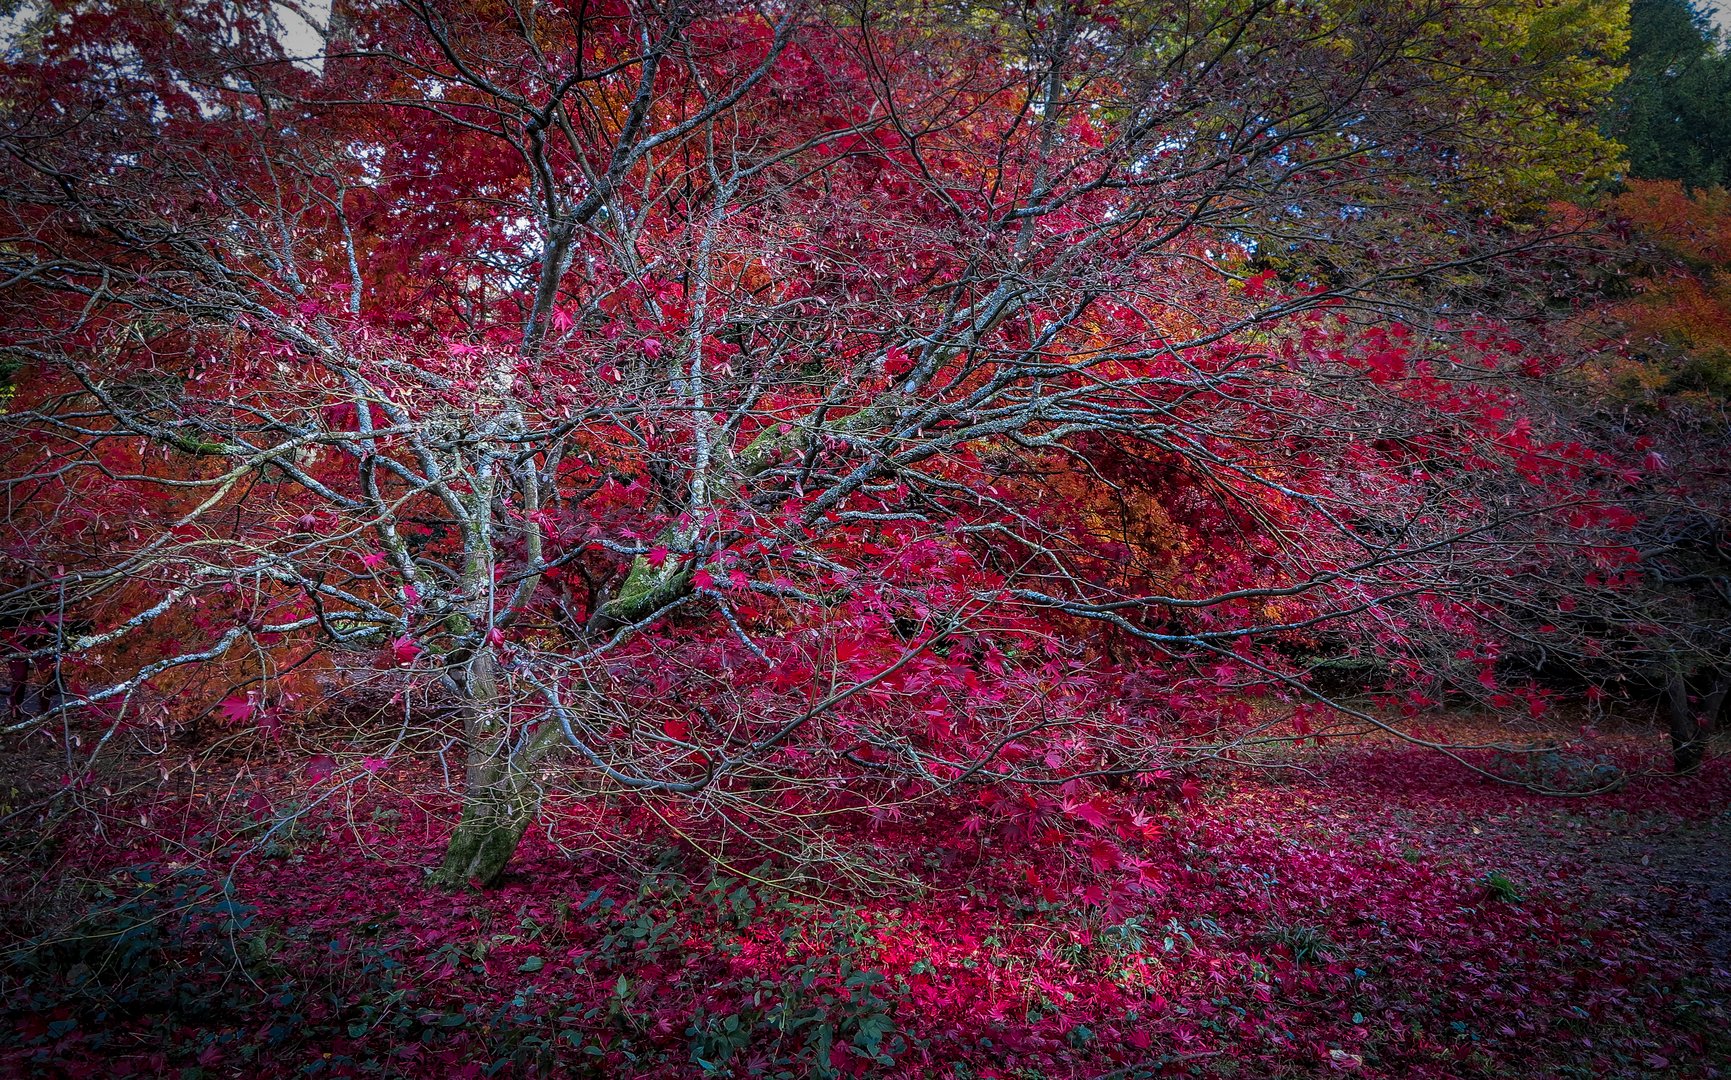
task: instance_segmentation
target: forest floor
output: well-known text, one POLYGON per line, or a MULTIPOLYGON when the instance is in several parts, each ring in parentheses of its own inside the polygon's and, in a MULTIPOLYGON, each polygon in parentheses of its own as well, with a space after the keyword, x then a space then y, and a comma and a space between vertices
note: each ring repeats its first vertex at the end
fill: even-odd
MULTIPOLYGON (((421 883, 454 811, 436 764, 416 758, 235 756, 130 795, 80 791, 49 828, 13 820, 0 844, 0 903, 11 916, 0 949, 0 1075, 63 1076, 929 1076, 1013 1080, 1068 1077, 1715 1077, 1731 1069, 1731 761, 1722 748, 1696 777, 1665 777, 1650 730, 1605 734, 1594 749, 1631 771, 1621 790, 1584 798, 1541 797, 1486 779, 1435 753, 1374 738, 1302 750, 1279 771, 1214 768, 1128 790, 1021 795, 986 808, 972 800, 841 816, 766 853, 698 829, 673 803, 556 807, 549 828, 530 835, 506 881, 488 892, 436 892, 421 883)), ((1440 734, 1469 740, 1483 734, 1461 721, 1440 734)))
POLYGON ((1731 974, 1731 810, 1702 820, 1658 813, 1636 816, 1600 829, 1572 829, 1559 837, 1549 829, 1540 842, 1550 845, 1555 856, 1565 856, 1576 864, 1595 901, 1608 907, 1644 911, 1644 928, 1653 940, 1654 951, 1718 962, 1721 978, 1731 974))

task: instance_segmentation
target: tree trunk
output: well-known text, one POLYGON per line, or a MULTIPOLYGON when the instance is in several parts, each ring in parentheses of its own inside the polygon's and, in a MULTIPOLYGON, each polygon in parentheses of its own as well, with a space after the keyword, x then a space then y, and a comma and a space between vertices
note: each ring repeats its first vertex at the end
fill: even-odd
POLYGON ((446 888, 457 888, 466 884, 491 885, 499 879, 537 810, 538 796, 528 778, 513 771, 507 761, 502 768, 470 768, 470 785, 466 790, 461 817, 448 843, 442 863, 430 878, 433 884, 446 888))
POLYGON ((468 755, 462 813, 439 868, 430 875, 431 884, 454 889, 468 884, 491 885, 500 877, 539 808, 539 791, 530 769, 558 743, 556 728, 529 739, 513 753, 511 734, 500 706, 490 649, 476 653, 466 666, 464 686, 471 701, 465 726, 468 755))
POLYGON ((1672 748, 1674 771, 1678 774, 1693 773, 1702 763, 1705 747, 1701 726, 1690 706, 1686 676, 1680 671, 1669 676, 1666 692, 1669 709, 1669 725, 1672 748))

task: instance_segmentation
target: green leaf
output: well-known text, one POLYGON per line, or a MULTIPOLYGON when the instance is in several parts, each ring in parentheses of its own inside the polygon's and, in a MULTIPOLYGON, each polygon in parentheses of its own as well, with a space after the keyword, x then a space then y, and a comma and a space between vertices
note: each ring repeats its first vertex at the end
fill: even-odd
POLYGON ((531 973, 539 971, 546 965, 544 959, 538 956, 531 956, 523 961, 517 970, 520 973, 531 973))
POLYGON ((874 1055, 884 1037, 894 1028, 894 1022, 886 1014, 874 1013, 860 1018, 853 1040, 854 1044, 874 1055))

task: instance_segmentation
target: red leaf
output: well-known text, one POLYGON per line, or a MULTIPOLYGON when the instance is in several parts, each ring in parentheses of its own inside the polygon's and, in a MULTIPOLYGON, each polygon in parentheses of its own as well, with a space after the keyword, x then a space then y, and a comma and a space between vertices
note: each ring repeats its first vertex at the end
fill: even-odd
POLYGON ((1387 383, 1405 374, 1406 360, 1404 352, 1400 350, 1387 350, 1374 353, 1367 358, 1368 374, 1372 381, 1379 384, 1387 383))
POLYGON ((1247 297, 1253 299, 1262 299, 1266 294, 1270 283, 1275 279, 1276 275, 1273 270, 1264 270, 1246 279, 1244 283, 1244 292, 1247 297))
POLYGON ((329 778, 336 772, 336 761, 328 755, 320 755, 311 759, 307 764, 304 771, 305 778, 308 782, 317 783, 329 778))
POLYGON ((224 699, 218 706, 218 712, 223 719, 231 723, 244 723, 250 719, 254 712, 254 705, 249 694, 248 696, 232 696, 224 699))
POLYGON ((1109 818, 1107 813, 1096 798, 1084 801, 1072 803, 1067 802, 1064 807, 1065 811, 1074 817, 1096 828, 1103 829, 1108 828, 1109 818))

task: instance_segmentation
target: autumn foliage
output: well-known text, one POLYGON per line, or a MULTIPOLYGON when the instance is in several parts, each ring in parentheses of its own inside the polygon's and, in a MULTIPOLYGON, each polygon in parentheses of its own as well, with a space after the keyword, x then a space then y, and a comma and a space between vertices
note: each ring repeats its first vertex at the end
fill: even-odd
MULTIPOLYGON (((1684 194, 1641 185, 1600 208, 1619 153, 1592 125, 1625 35, 1615 5, 1289 3, 942 5, 404 3, 337 3, 315 58, 289 56, 272 5, 63 4, 45 8, 5 61, 1 349, 13 368, 0 439, 9 501, 0 610, 12 695, 5 731, 33 773, 18 813, 64 826, 92 807, 177 836, 133 860, 82 837, 60 856, 110 891, 112 927, 143 959, 61 957, 109 989, 55 1006, 46 968, 19 981, 22 1057, 73 1070, 111 1053, 141 1070, 260 1068, 269 1046, 329 1045, 333 1071, 573 1070, 786 1076, 966 1068, 1075 1076, 1199 1069, 1228 1046, 1240 1066, 1450 1071, 1472 1056, 1448 1033, 1493 1023, 1463 997, 1414 1005, 1422 977, 1398 952, 1470 906, 1486 937, 1448 952, 1458 986, 1560 1008, 1596 961, 1569 942, 1570 904, 1513 905, 1500 881, 1374 850, 1322 856, 1286 844, 1312 804, 1233 770, 1284 769, 1334 736, 1387 741, 1327 765, 1334 782, 1411 752, 1487 798, 1607 796, 1648 780, 1650 758, 1514 736, 1462 740, 1431 726, 1439 709, 1479 708, 1535 726, 1590 687, 1662 689, 1693 709, 1676 768, 1698 770, 1723 639, 1723 487, 1674 432, 1607 425, 1605 403, 1665 375, 1618 336, 1678 343, 1667 401, 1722 404, 1718 215, 1652 257, 1626 221, 1660 235, 1684 194), (217 934, 256 950, 274 1028, 188 1040, 125 1014, 217 934), (1401 1026, 1396 1034, 1319 1038, 1313 1009, 1401 1026), (398 920, 368 906, 376 890, 409 896, 398 920), (123 1053, 118 1031, 176 1048, 123 1053), (373 930, 339 925, 359 902, 373 930)), ((1707 1053, 1694 1032, 1594 998, 1588 1020, 1628 1026, 1613 1058, 1707 1053)), ((204 968, 172 1011, 239 1008, 204 968)), ((1563 1020, 1505 1016, 1499 1038, 1543 1038, 1563 1020)), ((1607 965, 1639 934, 1606 931, 1607 965)))

